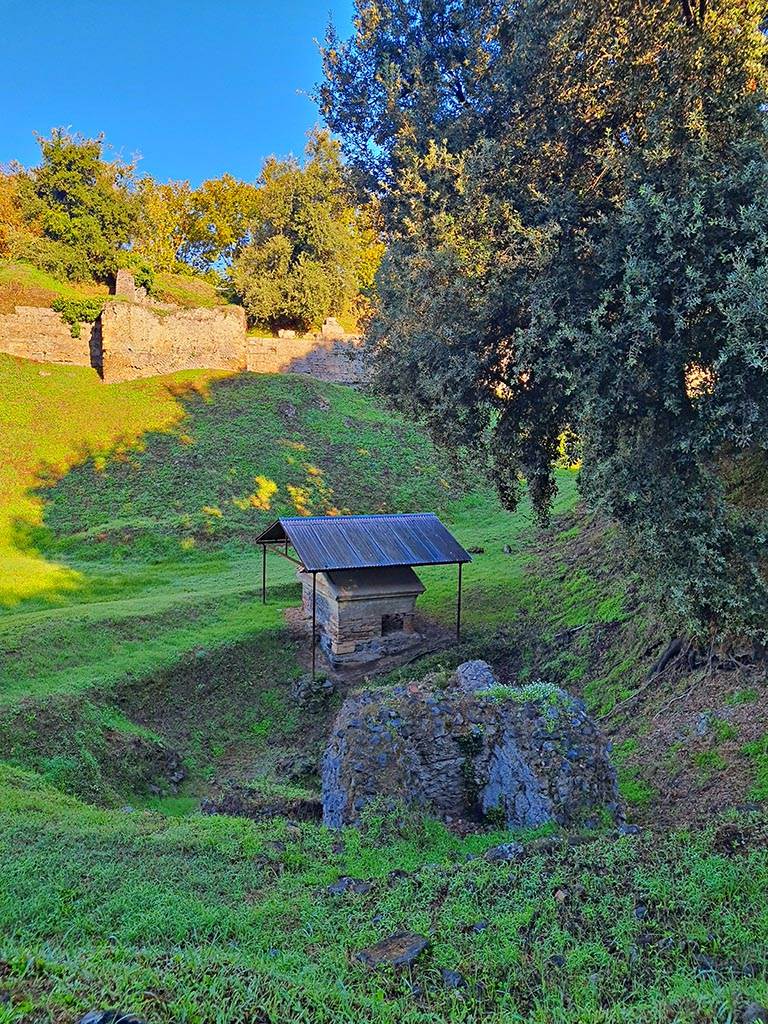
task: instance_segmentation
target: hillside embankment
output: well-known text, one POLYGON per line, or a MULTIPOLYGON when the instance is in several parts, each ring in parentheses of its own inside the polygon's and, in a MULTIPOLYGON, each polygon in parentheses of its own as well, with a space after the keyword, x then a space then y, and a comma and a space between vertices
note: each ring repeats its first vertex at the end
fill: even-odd
MULTIPOLYGON (((193 373, 103 387, 91 369, 46 366, 0 357, 0 380, 16 411, 0 433, 5 479, 2 538, 8 562, 0 621, 0 852, 0 1020, 66 1022, 91 1005, 122 1005, 160 1021, 242 1019, 258 1004, 264 1019, 370 1020, 719 1020, 768 995, 761 952, 767 937, 764 911, 768 858, 760 807, 768 795, 764 666, 739 651, 699 659, 692 650, 651 672, 676 636, 649 603, 638 568, 617 533, 579 507, 575 473, 563 468, 553 523, 541 532, 526 501, 514 514, 502 509, 487 482, 454 469, 421 433, 360 391, 295 376, 193 373), (282 513, 435 510, 474 554, 465 576, 464 640, 376 681, 384 687, 483 656, 505 685, 549 681, 581 697, 611 739, 627 816, 643 828, 639 837, 598 829, 576 847, 561 838, 535 847, 521 864, 491 865, 481 854, 510 835, 493 830, 459 838, 435 823, 371 814, 362 828, 335 837, 316 824, 200 817, 200 801, 233 781, 254 785, 268 808, 289 808, 317 798, 319 759, 345 690, 310 708, 295 699, 303 651, 285 616, 300 600, 292 567, 275 558, 268 605, 260 601, 260 559, 251 542, 266 521, 282 513), (370 974, 354 952, 400 929, 428 935, 430 949, 408 973, 370 974), (341 875, 371 881, 347 896, 325 892, 341 875)), ((425 571, 421 614, 447 628, 454 618, 455 574, 437 566, 425 571)))

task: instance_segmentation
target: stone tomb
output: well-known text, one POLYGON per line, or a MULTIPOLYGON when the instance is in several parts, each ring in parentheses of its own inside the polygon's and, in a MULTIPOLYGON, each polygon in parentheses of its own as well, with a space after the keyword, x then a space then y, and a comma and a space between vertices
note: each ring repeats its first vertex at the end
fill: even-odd
MULTIPOLYGON (((416 599, 426 589, 412 568, 406 566, 340 570, 317 573, 316 596, 316 624, 322 648, 333 666, 378 659, 384 655, 398 652, 418 642, 421 638, 415 629, 414 622, 416 599)), ((312 574, 299 571, 298 576, 302 584, 302 606, 304 615, 311 621, 313 587, 312 574)))

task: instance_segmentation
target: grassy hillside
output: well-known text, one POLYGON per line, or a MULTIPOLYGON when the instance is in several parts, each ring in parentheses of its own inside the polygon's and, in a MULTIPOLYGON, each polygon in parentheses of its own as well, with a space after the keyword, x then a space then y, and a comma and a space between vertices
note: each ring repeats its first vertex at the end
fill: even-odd
MULTIPOLYGON (((0 356, 0 387, 12 400, 0 406, 0 514, 5 607, 0 609, 0 1022, 68 1022, 92 1006, 118 1005, 157 1021, 437 1021, 731 1021, 749 999, 768 999, 765 963, 768 828, 759 814, 741 812, 707 830, 619 838, 598 829, 576 847, 526 836, 533 853, 519 866, 490 866, 479 855, 507 834, 491 833, 460 839, 433 823, 371 816, 365 829, 334 836, 317 825, 201 817, 199 798, 228 778, 255 780, 267 797, 313 793, 316 777, 286 789, 285 764, 317 760, 338 700, 321 713, 298 709, 289 693, 305 654, 283 615, 300 595, 290 564, 270 559, 270 603, 260 604, 260 559, 251 542, 263 523, 283 512, 435 509, 476 555, 465 572, 464 643, 393 674, 399 679, 473 656, 488 657, 504 680, 551 679, 581 694, 614 738, 621 787, 631 815, 656 827, 768 795, 764 677, 674 675, 650 686, 645 673, 671 637, 642 601, 642 586, 618 537, 577 508, 576 475, 562 470, 555 518, 546 532, 535 529, 528 503, 509 514, 480 480, 463 480, 417 429, 352 389, 293 377, 193 373, 105 387, 90 371, 26 363, 0 356), (412 971, 370 973, 354 960, 355 950, 402 928, 422 931, 433 945, 412 971), (343 874, 372 880, 370 893, 331 897, 324 887, 343 874), (459 971, 467 984, 451 991, 443 970, 459 971)), ((447 625, 454 619, 455 569, 425 569, 422 611, 447 625)))
POLYGON ((56 298, 73 299, 105 296, 109 293, 106 285, 73 283, 59 280, 50 274, 26 263, 0 260, 0 313, 13 311, 15 306, 38 306, 49 307, 56 298))
MULTIPOLYGON (((0 313, 13 311, 15 306, 36 306, 49 307, 56 298, 72 299, 96 297, 107 297, 110 288, 105 284, 61 280, 29 263, 0 260, 0 313)), ((161 301, 174 303, 183 307, 210 307, 226 304, 226 300, 221 296, 212 282, 198 275, 163 272, 156 275, 154 294, 161 301)))
POLYGON ((78 582, 74 572, 42 559, 29 549, 29 531, 41 521, 42 503, 35 490, 45 479, 58 479, 70 467, 88 457, 133 444, 146 429, 167 429, 185 414, 179 398, 188 389, 205 388, 215 374, 196 372, 114 386, 103 384, 93 369, 44 365, 0 355, 0 385, 4 399, 0 406, 0 606, 38 595, 54 595, 78 582))

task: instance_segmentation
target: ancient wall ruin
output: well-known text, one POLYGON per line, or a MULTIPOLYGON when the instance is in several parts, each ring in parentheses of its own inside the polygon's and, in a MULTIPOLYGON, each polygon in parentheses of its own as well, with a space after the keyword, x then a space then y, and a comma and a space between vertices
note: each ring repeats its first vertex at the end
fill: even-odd
POLYGON ((237 371, 246 369, 246 323, 243 308, 234 306, 184 309, 154 309, 147 305, 120 301, 107 303, 101 316, 102 373, 105 381, 120 381, 168 373, 184 369, 211 368, 237 371))
POLYGON ((100 324, 80 323, 80 337, 74 338, 69 324, 64 321, 59 313, 49 308, 39 307, 17 306, 13 313, 0 313, 0 351, 15 356, 38 361, 81 366, 99 365, 100 343, 100 324))
POLYGON ((329 338, 317 337, 248 338, 247 367, 250 371, 264 373, 304 373, 325 381, 340 383, 356 383, 365 379, 365 368, 359 337, 329 338))
POLYGON ((148 298, 144 289, 136 286, 129 271, 118 272, 114 298, 107 301, 96 323, 81 323, 79 337, 72 337, 71 329, 58 312, 44 307, 17 307, 13 313, 0 314, 0 352, 37 361, 96 367, 106 382, 122 381, 191 369, 249 370, 264 373, 305 373, 325 382, 356 383, 366 378, 359 339, 344 335, 336 321, 329 317, 319 335, 298 338, 290 331, 278 338, 248 337, 244 310, 238 306, 184 308, 148 298))

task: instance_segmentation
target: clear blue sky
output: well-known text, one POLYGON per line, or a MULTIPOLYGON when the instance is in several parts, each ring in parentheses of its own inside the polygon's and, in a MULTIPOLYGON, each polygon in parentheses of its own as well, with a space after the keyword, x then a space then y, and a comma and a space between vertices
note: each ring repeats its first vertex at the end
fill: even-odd
POLYGON ((90 136, 104 131, 107 141, 124 157, 141 154, 139 168, 161 180, 188 179, 194 184, 227 171, 248 181, 255 178, 266 155, 302 152, 307 132, 320 118, 308 94, 320 77, 320 60, 314 40, 322 40, 330 14, 344 36, 351 32, 352 0, 79 0, 0 0, 0 65, 3 83, 0 105, 0 164, 16 159, 27 165, 36 163, 39 152, 33 132, 45 134, 54 126, 66 126, 90 136))

